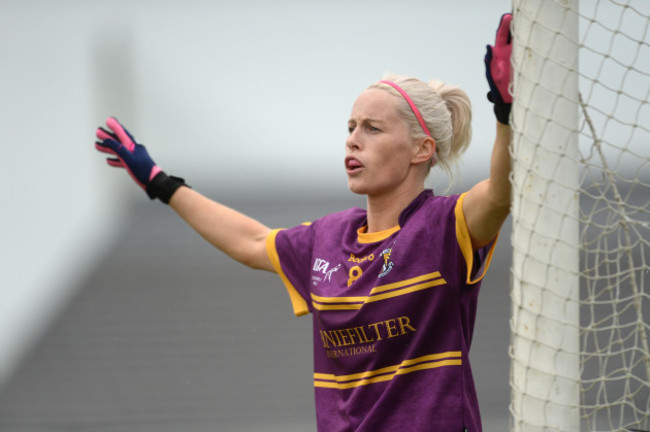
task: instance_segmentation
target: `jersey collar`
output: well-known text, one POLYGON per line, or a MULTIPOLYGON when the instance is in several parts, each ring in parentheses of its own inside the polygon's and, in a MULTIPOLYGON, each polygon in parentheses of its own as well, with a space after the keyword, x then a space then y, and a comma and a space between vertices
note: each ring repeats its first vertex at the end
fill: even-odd
POLYGON ((357 230, 357 239, 359 243, 366 244, 378 242, 382 241, 389 237, 394 233, 400 230, 405 224, 413 213, 415 213, 420 206, 429 198, 433 196, 433 191, 430 189, 426 189, 419 194, 401 213, 398 219, 398 225, 395 226, 386 230, 372 233, 367 233, 367 220, 365 220, 363 226, 357 230))

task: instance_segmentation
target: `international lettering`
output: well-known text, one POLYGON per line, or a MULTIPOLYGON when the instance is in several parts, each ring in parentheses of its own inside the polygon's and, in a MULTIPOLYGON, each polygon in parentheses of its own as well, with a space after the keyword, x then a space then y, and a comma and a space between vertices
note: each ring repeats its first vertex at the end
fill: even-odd
POLYGON ((331 330, 320 330, 320 336, 324 348, 328 349, 333 348, 337 348, 367 344, 404 335, 405 334, 417 331, 407 316, 403 316, 361 326, 331 330))
POLYGON ((326 350, 326 354, 328 358, 335 358, 346 357, 371 353, 376 353, 376 347, 375 343, 370 345, 366 345, 354 347, 337 349, 326 350))

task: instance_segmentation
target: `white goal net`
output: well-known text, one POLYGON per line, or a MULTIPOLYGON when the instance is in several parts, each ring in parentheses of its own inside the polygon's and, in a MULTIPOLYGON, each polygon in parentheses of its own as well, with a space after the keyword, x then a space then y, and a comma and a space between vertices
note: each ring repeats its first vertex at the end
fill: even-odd
POLYGON ((513 231, 511 377, 511 428, 515 431, 650 431, 650 151, 650 0, 515 0, 513 6, 513 144, 513 231))

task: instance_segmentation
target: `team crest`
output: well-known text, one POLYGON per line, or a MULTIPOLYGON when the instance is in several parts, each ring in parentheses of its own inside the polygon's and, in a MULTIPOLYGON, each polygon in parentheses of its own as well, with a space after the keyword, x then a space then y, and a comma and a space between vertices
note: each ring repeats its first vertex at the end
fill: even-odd
POLYGON ((378 278, 381 278, 387 275, 393 268, 394 264, 392 260, 391 259, 392 248, 388 248, 383 250, 381 254, 383 261, 382 270, 380 274, 379 273, 378 278))

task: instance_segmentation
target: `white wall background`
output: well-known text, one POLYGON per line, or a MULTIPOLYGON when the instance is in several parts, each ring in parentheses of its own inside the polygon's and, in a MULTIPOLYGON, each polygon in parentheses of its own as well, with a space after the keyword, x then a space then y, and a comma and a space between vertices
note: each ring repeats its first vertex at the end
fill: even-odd
POLYGON ((35 338, 103 254, 127 217, 130 201, 147 199, 123 172, 104 166, 103 157, 93 149, 94 129, 109 115, 117 115, 148 148, 155 160, 168 171, 186 178, 195 188, 223 194, 288 194, 295 188, 326 188, 331 194, 348 193, 342 163, 348 112, 358 93, 388 70, 424 79, 437 78, 464 87, 475 105, 474 138, 462 169, 466 180, 486 176, 495 123, 486 96, 483 62, 486 43, 492 43, 500 15, 511 7, 508 0, 299 1, 283 0, 203 1, 199 0, 163 1, 1 0, 0 9, 0 144, 3 151, 1 176, 4 189, 0 228, 0 384, 8 375, 35 338))

